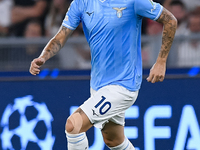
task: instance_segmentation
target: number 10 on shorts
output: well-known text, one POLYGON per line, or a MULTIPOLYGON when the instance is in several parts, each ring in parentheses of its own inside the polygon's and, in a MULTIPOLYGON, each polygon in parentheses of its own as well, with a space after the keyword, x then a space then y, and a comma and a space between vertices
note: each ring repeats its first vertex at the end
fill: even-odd
POLYGON ((99 112, 101 115, 104 115, 111 108, 111 103, 109 102, 108 101, 104 102, 106 99, 103 95, 101 100, 93 107, 98 108, 102 104, 102 106, 99 108, 99 112), (103 104, 102 103, 103 103, 103 104))

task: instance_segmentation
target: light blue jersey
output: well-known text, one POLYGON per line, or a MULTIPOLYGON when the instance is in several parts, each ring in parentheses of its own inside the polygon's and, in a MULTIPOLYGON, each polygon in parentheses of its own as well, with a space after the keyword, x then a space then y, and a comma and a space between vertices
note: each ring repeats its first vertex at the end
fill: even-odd
POLYGON ((162 12, 163 8, 161 5, 150 0, 74 0, 71 5, 67 13, 62 25, 72 30, 76 29, 80 22, 82 22, 84 33, 89 44, 91 51, 91 63, 92 67, 91 72, 91 86, 95 91, 106 85, 112 84, 116 85, 120 85, 126 88, 131 91, 135 91, 139 90, 142 80, 142 69, 141 46, 141 30, 142 18, 145 17, 149 18, 153 20, 157 20, 162 12))

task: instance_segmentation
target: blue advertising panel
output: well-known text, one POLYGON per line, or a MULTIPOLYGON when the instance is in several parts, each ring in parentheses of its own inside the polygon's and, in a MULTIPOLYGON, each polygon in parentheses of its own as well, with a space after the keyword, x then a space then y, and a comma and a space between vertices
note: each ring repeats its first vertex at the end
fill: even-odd
MULTIPOLYGON (((65 123, 68 116, 89 97, 89 80, 55 80, 18 81, 4 81, 0 82, 0 149, 5 150, 9 149, 22 150, 59 150, 67 149, 67 144, 64 129, 65 131, 65 123)), ((138 150, 200 150, 200 108, 200 78, 184 78, 180 79, 165 79, 165 81, 161 83, 152 84, 144 80, 136 102, 131 108, 126 111, 126 117, 125 134, 137 149, 138 150)), ((87 133, 91 150, 108 150, 103 141, 100 131, 95 128, 91 128, 87 133)))

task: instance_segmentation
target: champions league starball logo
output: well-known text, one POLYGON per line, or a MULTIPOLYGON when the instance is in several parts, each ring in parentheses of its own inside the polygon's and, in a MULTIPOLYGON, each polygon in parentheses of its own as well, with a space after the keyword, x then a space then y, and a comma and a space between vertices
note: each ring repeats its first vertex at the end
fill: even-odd
POLYGON ((2 116, 0 124, 2 129, 2 134, 1 132, 0 137, 2 145, 1 145, 3 150, 12 150, 16 149, 25 150, 31 149, 38 150, 52 150, 55 141, 55 137, 52 134, 52 130, 51 123, 53 120, 53 118, 47 107, 45 103, 39 103, 32 101, 33 97, 30 95, 27 96, 14 99, 14 105, 10 104, 6 107, 2 116))

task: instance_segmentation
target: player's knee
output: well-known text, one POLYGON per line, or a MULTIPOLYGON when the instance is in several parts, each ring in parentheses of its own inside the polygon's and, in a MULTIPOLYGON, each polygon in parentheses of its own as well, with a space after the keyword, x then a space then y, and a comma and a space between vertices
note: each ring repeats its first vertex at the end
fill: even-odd
POLYGON ((101 134, 103 135, 103 139, 105 143, 108 147, 114 147, 120 144, 118 140, 114 137, 107 136, 106 134, 101 134))
POLYGON ((69 133, 73 131, 74 127, 74 126, 70 118, 68 118, 65 126, 65 130, 69 133))
POLYGON ((121 139, 111 136, 112 137, 105 135, 107 134, 102 134, 103 136, 104 143, 109 147, 114 147, 120 145, 123 141, 121 139))
POLYGON ((68 118, 66 123, 65 128, 68 134, 69 133, 74 134, 78 134, 80 131, 81 130, 83 121, 81 115, 78 113, 76 113, 74 114, 68 118))
POLYGON ((116 144, 115 141, 110 139, 104 138, 104 140, 105 144, 109 147, 113 147, 117 145, 116 144))

